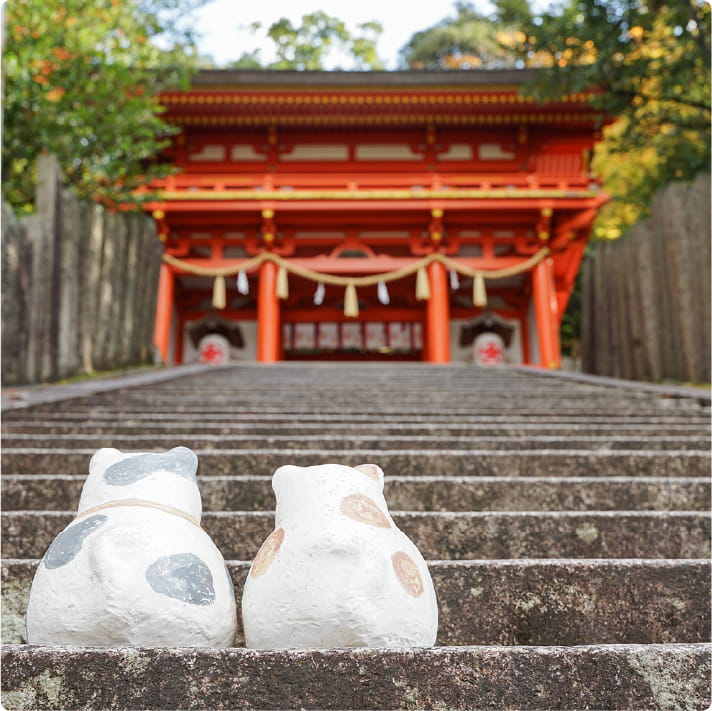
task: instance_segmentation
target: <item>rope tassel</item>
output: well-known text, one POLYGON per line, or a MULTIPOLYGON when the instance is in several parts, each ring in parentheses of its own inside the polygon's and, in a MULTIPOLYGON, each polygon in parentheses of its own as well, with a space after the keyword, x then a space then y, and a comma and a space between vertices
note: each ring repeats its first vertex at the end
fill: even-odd
POLYGON ((318 282, 316 290, 314 294, 313 300, 313 304, 318 306, 323 304, 325 295, 325 287, 322 282, 318 282))
POLYGON ((476 273, 473 282, 473 305, 480 307, 485 307, 487 304, 487 296, 484 276, 480 273, 476 273))
POLYGON ((378 299, 381 304, 386 305, 390 304, 390 299, 388 290, 385 282, 379 281, 377 285, 377 289, 378 299))
POLYGON ((348 317, 357 318, 359 314, 359 310, 358 299, 355 287, 353 283, 349 283, 346 288, 344 299, 344 315, 348 317))
POLYGON ((242 295, 249 295, 249 284, 246 272, 244 270, 240 270, 237 276, 237 280, 236 284, 238 292, 242 295))
POLYGON ((289 291, 287 271, 285 267, 281 266, 278 271, 276 282, 276 295, 278 299, 284 300, 289 297, 289 291))
POLYGON ((226 285, 224 276, 219 275, 214 278, 212 303, 214 308, 219 309, 224 309, 226 306, 226 285))
POLYGON ((457 271, 454 269, 450 269, 449 272, 450 288, 454 291, 458 289, 460 285, 457 271))
POLYGON ((416 300, 428 300, 430 297, 430 289, 428 276, 424 267, 420 267, 417 271, 416 278, 416 300))

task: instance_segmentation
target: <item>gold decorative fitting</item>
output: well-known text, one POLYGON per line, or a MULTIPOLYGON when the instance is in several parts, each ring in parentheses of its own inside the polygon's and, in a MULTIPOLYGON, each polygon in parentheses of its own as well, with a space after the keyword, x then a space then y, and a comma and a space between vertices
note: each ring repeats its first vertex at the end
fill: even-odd
POLYGON ((548 231, 540 231, 538 235, 539 240, 543 241, 547 241, 548 240, 550 235, 548 231))
POLYGON ((264 241, 268 243, 272 243, 274 240, 274 234, 272 233, 264 233, 263 238, 264 241))
POLYGON ((431 212, 432 217, 437 218, 441 218, 443 215, 443 210, 439 208, 433 208, 431 212))
POLYGON ((261 214, 263 218, 268 219, 274 217, 274 211, 271 209, 263 209, 261 214))
POLYGON ((542 208, 541 211, 541 215, 546 218, 548 218, 552 216, 553 212, 554 211, 550 208, 542 208))
POLYGON ((152 214, 153 218, 157 220, 164 219, 165 215, 164 211, 160 210, 154 210, 152 214))

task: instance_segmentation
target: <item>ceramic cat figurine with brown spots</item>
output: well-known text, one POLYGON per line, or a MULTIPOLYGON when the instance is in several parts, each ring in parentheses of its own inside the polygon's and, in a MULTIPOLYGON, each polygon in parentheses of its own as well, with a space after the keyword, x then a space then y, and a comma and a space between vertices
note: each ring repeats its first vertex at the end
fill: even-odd
POLYGON ((276 499, 275 531, 267 538, 257 554, 247 578, 242 599, 242 611, 247 646, 252 648, 397 647, 432 646, 437 637, 438 611, 435 593, 427 565, 415 545, 394 525, 383 494, 384 474, 377 465, 367 464, 354 468, 335 464, 308 467, 284 466, 275 471, 273 482, 276 499))
POLYGON ((75 519, 57 536, 40 562, 31 588, 26 617, 27 640, 31 644, 113 646, 232 646, 236 629, 236 610, 234 592, 222 555, 200 525, 202 506, 196 476, 198 461, 193 451, 179 446, 165 453, 123 453, 115 449, 99 449, 92 458, 75 519))

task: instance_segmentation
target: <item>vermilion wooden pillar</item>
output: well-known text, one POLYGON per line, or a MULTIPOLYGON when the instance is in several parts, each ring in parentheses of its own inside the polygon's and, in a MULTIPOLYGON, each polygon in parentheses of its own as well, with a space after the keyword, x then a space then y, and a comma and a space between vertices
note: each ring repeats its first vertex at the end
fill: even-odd
POLYGON ((267 261, 260 266, 257 305, 257 361, 262 362, 275 362, 280 360, 280 315, 279 302, 276 293, 276 284, 277 266, 272 262, 267 261))
POLYGON ((426 360, 435 363, 450 363, 449 302, 449 292, 447 275, 444 265, 438 262, 432 262, 428 268, 428 272, 430 291, 430 297, 426 305, 425 352, 426 360))
POLYGON ((553 273, 553 259, 549 256, 537 264, 534 268, 532 276, 532 283, 537 332, 539 344, 540 363, 543 367, 554 369, 560 368, 561 360, 559 329, 558 306, 553 273))
POLYGON ((174 292, 174 275, 170 266, 162 263, 160 270, 154 332, 154 342, 160 353, 163 363, 169 363, 170 347, 171 326, 174 292))

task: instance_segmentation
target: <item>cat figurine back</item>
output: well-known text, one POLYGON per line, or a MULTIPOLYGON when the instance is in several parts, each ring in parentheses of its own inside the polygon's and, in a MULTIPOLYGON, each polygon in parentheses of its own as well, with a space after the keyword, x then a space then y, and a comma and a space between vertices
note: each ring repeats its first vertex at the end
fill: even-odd
POLYGON ((223 647, 232 646, 236 629, 236 607, 232 582, 220 552, 200 525, 202 505, 196 475, 198 464, 195 453, 183 446, 164 453, 125 453, 111 447, 98 450, 91 459, 76 518, 54 539, 39 565, 32 583, 26 617, 27 640, 31 644, 51 645, 134 646, 198 646, 223 647))
POLYGON ((253 562, 244 587, 242 609, 247 647, 266 649, 290 648, 391 647, 432 646, 436 641, 438 618, 436 596, 426 563, 415 545, 395 525, 389 513, 383 493, 384 473, 376 464, 365 464, 354 468, 337 464, 306 467, 282 466, 273 475, 273 486, 276 496, 275 529, 262 545, 253 562))

